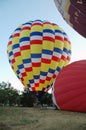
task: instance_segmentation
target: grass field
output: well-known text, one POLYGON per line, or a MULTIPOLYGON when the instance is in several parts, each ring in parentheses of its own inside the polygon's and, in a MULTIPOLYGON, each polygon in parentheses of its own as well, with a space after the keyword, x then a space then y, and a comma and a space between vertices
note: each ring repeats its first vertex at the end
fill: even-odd
POLYGON ((30 108, 14 107, 0 107, 0 130, 86 130, 86 113, 69 112, 67 111, 52 110, 48 109, 34 108, 30 108))

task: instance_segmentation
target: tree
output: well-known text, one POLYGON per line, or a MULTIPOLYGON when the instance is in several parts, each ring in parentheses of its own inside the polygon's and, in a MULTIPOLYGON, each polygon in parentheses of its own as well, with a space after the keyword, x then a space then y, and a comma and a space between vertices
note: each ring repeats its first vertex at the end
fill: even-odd
POLYGON ((3 82, 1 83, 0 84, 0 104, 3 105, 10 105, 10 106, 14 105, 19 104, 20 97, 18 91, 11 86, 11 83, 7 83, 3 82))
POLYGON ((21 105, 24 107, 33 107, 34 105, 35 100, 35 96, 33 94, 26 90, 25 89, 21 96, 21 105))

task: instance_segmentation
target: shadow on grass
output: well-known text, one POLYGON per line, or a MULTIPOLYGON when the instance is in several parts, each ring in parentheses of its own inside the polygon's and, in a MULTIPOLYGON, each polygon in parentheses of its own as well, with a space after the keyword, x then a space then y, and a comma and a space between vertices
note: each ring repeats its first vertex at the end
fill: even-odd
POLYGON ((0 123, 0 130, 11 130, 11 128, 7 125, 1 122, 0 123))

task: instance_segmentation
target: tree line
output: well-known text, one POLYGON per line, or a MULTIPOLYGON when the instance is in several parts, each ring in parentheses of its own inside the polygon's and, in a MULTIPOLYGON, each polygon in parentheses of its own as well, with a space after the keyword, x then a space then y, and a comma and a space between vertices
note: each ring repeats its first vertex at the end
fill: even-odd
POLYGON ((16 106, 29 107, 33 107, 39 105, 43 106, 44 104, 48 106, 52 106, 53 105, 52 100, 52 95, 48 93, 44 93, 37 95, 37 93, 31 92, 28 90, 24 90, 20 95, 20 92, 12 87, 11 83, 7 82, 9 83, 7 83, 3 81, 4 82, 0 83, 0 106, 16 106))

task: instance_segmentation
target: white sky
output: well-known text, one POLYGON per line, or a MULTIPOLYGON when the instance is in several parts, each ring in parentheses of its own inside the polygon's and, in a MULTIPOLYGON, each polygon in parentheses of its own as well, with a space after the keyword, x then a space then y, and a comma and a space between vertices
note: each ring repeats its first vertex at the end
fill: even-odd
POLYGON ((7 46, 9 37, 14 30, 21 24, 27 22, 31 20, 39 19, 43 20, 47 20, 54 23, 58 24, 67 34, 68 35, 70 40, 72 44, 72 53, 71 62, 78 60, 85 59, 86 57, 86 39, 80 35, 69 26, 63 19, 59 12, 58 12, 53 0, 0 0, 0 62, 0 82, 4 81, 7 82, 9 82, 8 81, 12 83, 12 87, 13 86, 19 90, 22 90, 23 88, 23 86, 12 70, 8 61, 7 54, 7 46))

